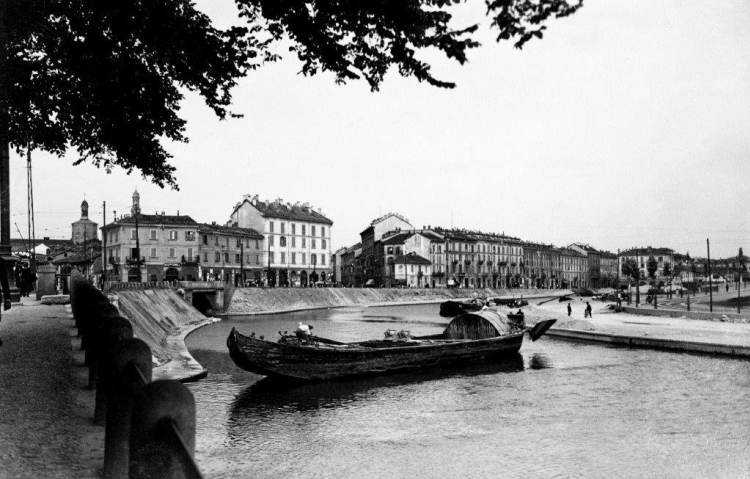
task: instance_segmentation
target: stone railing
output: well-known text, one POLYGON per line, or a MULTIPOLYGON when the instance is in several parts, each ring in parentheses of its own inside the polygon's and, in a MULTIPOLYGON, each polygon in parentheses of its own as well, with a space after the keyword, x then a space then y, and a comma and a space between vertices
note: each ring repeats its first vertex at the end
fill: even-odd
POLYGON ((81 337, 81 348, 85 350, 85 363, 89 368, 89 387, 96 390, 94 423, 105 427, 104 461, 102 478, 198 478, 202 476, 194 460, 195 436, 195 401, 189 389, 177 380, 151 381, 152 367, 152 355, 150 347, 143 341, 133 337, 133 328, 131 322, 120 315, 116 307, 78 271, 71 274, 71 306, 75 323, 81 337))

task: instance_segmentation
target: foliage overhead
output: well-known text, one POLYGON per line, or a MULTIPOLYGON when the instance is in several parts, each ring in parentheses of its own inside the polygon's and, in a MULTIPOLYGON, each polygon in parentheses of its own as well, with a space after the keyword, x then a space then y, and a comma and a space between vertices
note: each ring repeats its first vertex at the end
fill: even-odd
MULTIPOLYGON (((230 116, 231 90, 247 72, 279 57, 275 50, 282 41, 302 61, 302 73, 310 76, 322 71, 332 72, 337 82, 364 79, 376 91, 388 70, 395 67, 400 74, 437 87, 453 88, 454 84, 436 77, 427 62, 418 58, 420 52, 434 50, 464 65, 468 50, 480 46, 473 38, 479 24, 455 26, 451 8, 470 0, 235 0, 240 16, 248 25, 220 30, 188 0, 123 1, 75 0, 3 0, 0 4, 0 126, 2 147, 41 149, 62 156, 69 147, 78 151, 76 164, 87 161, 109 170, 117 165, 129 172, 137 170, 160 186, 178 187, 162 140, 184 142, 185 121, 178 114, 185 90, 197 92, 221 120, 230 116)), ((571 15, 582 6, 582 0, 485 0, 491 26, 497 30, 497 40, 511 40, 520 49, 533 37, 542 38, 545 20, 571 15)))

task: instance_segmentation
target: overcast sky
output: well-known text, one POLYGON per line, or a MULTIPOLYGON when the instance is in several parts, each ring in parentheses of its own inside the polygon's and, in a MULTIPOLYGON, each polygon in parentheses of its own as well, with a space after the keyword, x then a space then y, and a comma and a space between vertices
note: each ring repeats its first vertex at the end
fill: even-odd
MULTIPOLYGON (((508 43, 496 44, 484 16, 484 2, 474 1, 459 14, 462 22, 483 21, 482 47, 470 52, 469 63, 462 67, 444 59, 433 63, 437 77, 459 83, 455 90, 441 90, 391 72, 378 93, 371 93, 364 82, 337 87, 329 74, 307 78, 299 74, 300 65, 292 56, 250 74, 234 91, 234 109, 246 117, 221 122, 192 94, 182 104, 190 144, 170 144, 180 192, 158 188, 136 174, 127 176, 119 169, 110 174, 87 165, 72 167, 75 153, 61 159, 40 153, 33 153, 36 237, 70 238, 84 195, 90 205, 90 217, 102 225, 102 202, 107 202, 107 218, 128 211, 133 190, 139 189, 143 213, 186 214, 201 222, 224 222, 243 194, 259 194, 261 199, 309 202, 333 220, 333 247, 353 245, 373 218, 391 211, 401 213, 415 225, 452 226, 514 235, 526 240, 563 245, 580 241, 610 252, 635 246, 663 246, 705 257, 707 237, 711 239, 711 257, 735 255, 741 245, 747 253, 750 223, 750 3, 746 0, 699 1, 591 0, 574 16, 549 22, 544 39, 530 41, 521 52, 508 43)), ((11 159, 12 237, 27 236, 25 160, 15 155, 11 159)), ((234 17, 232 2, 203 0, 197 4, 222 24, 234 17)))

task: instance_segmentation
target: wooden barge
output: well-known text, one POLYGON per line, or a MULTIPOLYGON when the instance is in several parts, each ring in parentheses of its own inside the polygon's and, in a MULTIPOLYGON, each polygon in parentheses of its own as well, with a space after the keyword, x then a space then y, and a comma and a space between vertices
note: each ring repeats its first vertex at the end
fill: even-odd
POLYGON ((287 336, 282 336, 279 342, 266 341, 243 335, 233 328, 227 340, 230 356, 239 367, 255 374, 299 380, 316 381, 365 376, 408 370, 475 362, 517 353, 522 345, 524 334, 528 332, 535 341, 556 321, 549 320, 539 323, 532 328, 526 328, 522 316, 508 316, 493 310, 483 310, 464 314, 453 319, 442 334, 426 336, 344 343, 317 337, 310 343, 287 336))

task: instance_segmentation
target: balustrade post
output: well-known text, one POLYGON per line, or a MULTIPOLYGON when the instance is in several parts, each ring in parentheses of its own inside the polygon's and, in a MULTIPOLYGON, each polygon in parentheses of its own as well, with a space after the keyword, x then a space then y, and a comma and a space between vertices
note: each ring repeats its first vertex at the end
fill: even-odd
POLYGON ((139 391, 134 398, 132 414, 129 473, 131 478, 138 479, 154 478, 171 479, 201 476, 193 460, 195 444, 195 402, 192 394, 188 388, 178 381, 172 380, 160 380, 146 386, 139 391))
POLYGON ((107 407, 105 433, 104 464, 102 475, 105 479, 125 479, 129 477, 130 436, 132 417, 133 399, 136 393, 147 384, 151 382, 152 370, 152 353, 150 347, 142 340, 135 338, 130 338, 124 340, 117 345, 111 355, 109 363, 110 379, 107 391, 107 407))
POLYGON ((111 362, 111 354, 120 342, 133 337, 133 330, 130 321, 120 316, 107 318, 102 328, 102 349, 104 357, 102 361, 102 373, 98 379, 97 384, 95 400, 94 423, 101 426, 105 425, 107 409, 107 389, 112 379, 111 362))

